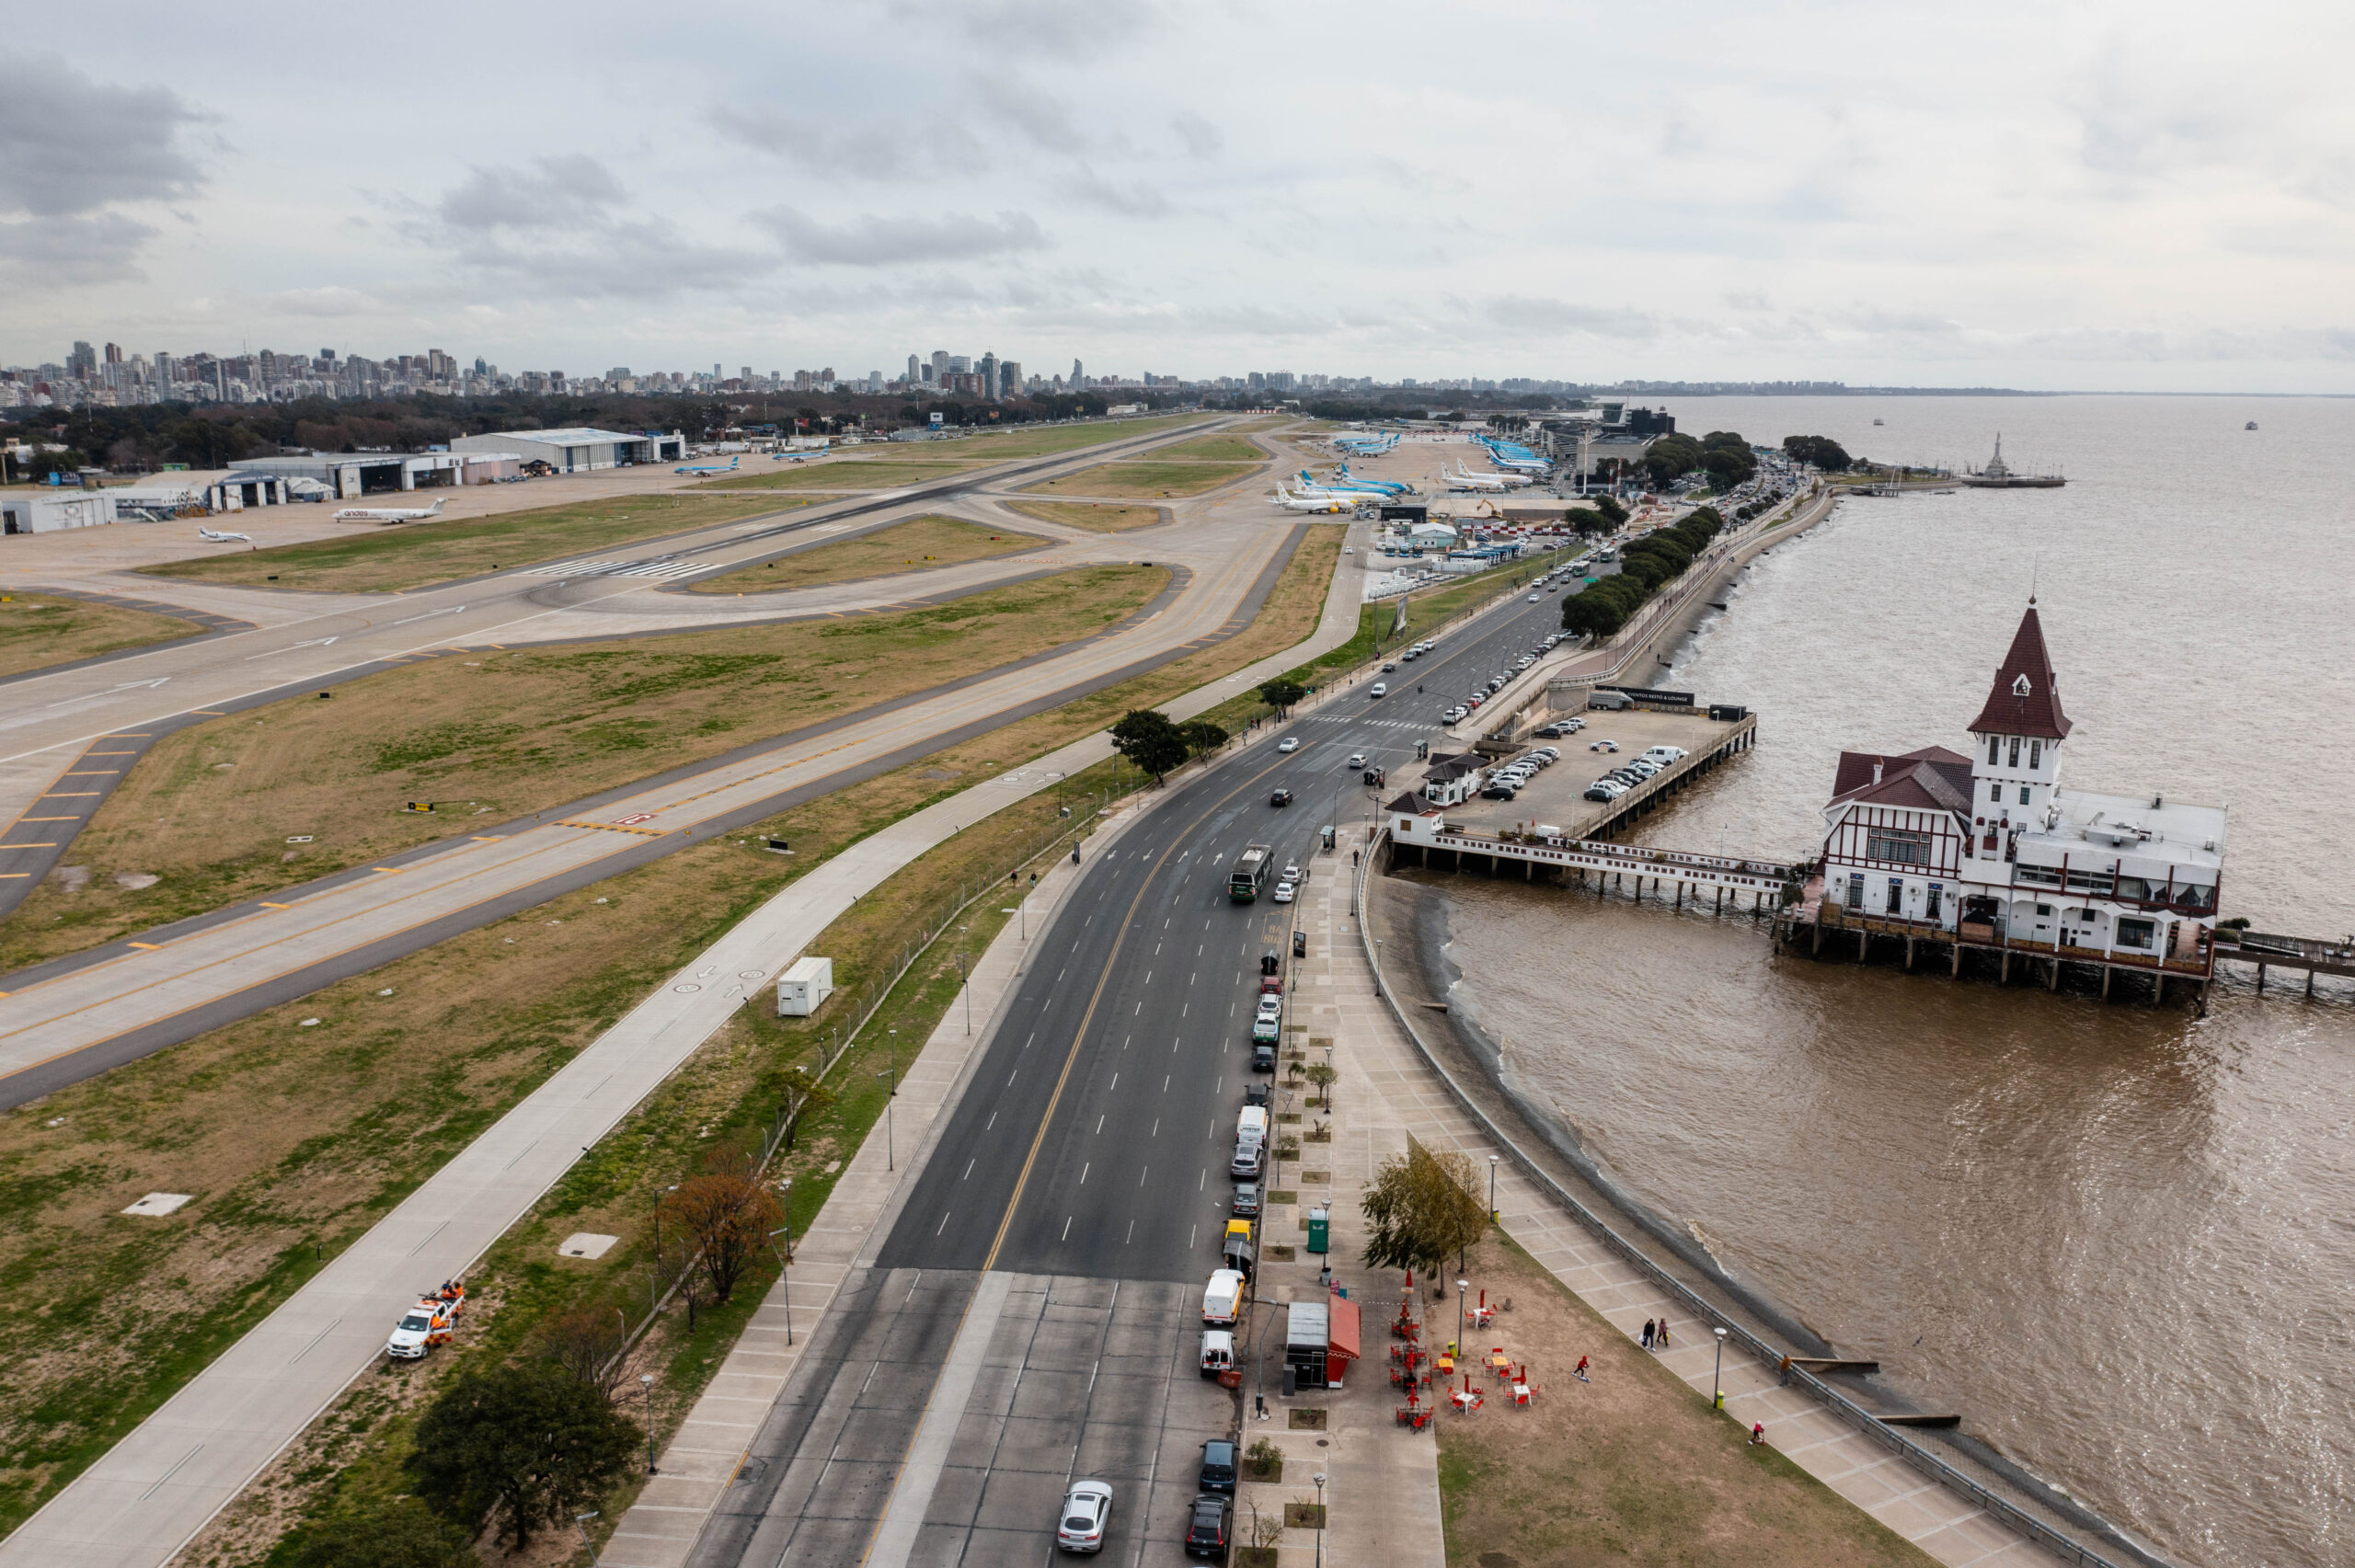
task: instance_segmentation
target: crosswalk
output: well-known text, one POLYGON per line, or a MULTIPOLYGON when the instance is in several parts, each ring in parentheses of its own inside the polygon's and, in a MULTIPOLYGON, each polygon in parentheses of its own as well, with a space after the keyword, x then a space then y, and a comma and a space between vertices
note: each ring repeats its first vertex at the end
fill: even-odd
POLYGON ((709 569, 709 563, 667 557, 646 559, 611 559, 566 562, 531 568, 522 575, 574 578, 599 577, 675 578, 709 569))

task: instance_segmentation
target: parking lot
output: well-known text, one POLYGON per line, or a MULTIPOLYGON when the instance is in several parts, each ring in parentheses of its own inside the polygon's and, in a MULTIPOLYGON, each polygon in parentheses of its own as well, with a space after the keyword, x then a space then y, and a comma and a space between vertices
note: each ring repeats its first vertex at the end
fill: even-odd
POLYGON ((1534 823, 1559 829, 1571 837, 1581 837, 1614 807, 1581 797, 1597 776, 1626 762, 1654 745, 1674 745, 1689 752, 1687 761, 1703 756, 1721 741, 1730 726, 1700 715, 1630 710, 1614 713, 1598 709, 1580 713, 1587 727, 1574 735, 1556 739, 1532 738, 1529 747, 1554 746, 1562 751, 1562 761, 1540 773, 1511 802, 1474 797, 1448 809, 1448 820, 1485 831, 1534 823), (1617 753, 1598 753, 1591 748, 1604 739, 1617 743, 1617 753))

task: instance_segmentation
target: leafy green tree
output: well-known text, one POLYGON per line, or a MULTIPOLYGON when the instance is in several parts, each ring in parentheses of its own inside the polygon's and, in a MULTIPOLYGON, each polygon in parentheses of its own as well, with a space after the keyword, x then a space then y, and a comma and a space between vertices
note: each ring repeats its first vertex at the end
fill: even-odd
POLYGON ((1630 514, 1625 505, 1614 497, 1608 494, 1599 494, 1589 498, 1592 506, 1608 519, 1614 527, 1624 525, 1628 520, 1630 514))
POLYGON ((1225 746, 1230 738, 1229 732, 1222 726, 1212 721, 1197 719, 1184 723, 1178 727, 1190 754, 1198 756, 1225 746))
POLYGON ((585 1386, 550 1360, 536 1360, 463 1375, 434 1402, 419 1423, 408 1467, 416 1477, 415 1492, 432 1510, 471 1536, 495 1522, 500 1535, 520 1550, 535 1532, 562 1523, 612 1489, 627 1472, 640 1438, 637 1429, 597 1390, 585 1386))
POLYGON ((1704 455, 1700 444, 1687 436, 1673 434, 1658 439, 1646 452, 1641 461, 1656 487, 1665 487, 1685 474, 1700 466, 1704 455))
POLYGON ((1565 512, 1564 522, 1581 534, 1608 532, 1614 525, 1607 516, 1597 508, 1571 508, 1565 512))
POLYGON ((1182 765, 1189 757, 1185 734, 1160 711, 1149 710, 1132 710, 1111 727, 1114 750, 1160 784, 1167 773, 1182 765))
POLYGON ((1469 1159, 1458 1150, 1432 1151, 1411 1139, 1405 1153, 1383 1163, 1360 1200, 1369 1228, 1362 1256, 1367 1267, 1439 1271, 1451 1253, 1459 1254, 1485 1233, 1489 1219, 1469 1159))
POLYGON ((463 1537, 432 1515, 418 1498, 408 1497, 306 1527, 291 1545, 292 1568, 480 1568, 480 1560, 463 1537))
POLYGON ((1306 688, 1287 677, 1280 677, 1263 683, 1257 691, 1261 700, 1280 712, 1286 712, 1306 695, 1306 688))
POLYGON ((1845 472, 1854 461, 1837 441, 1819 436, 1788 436, 1782 442, 1784 452, 1795 461, 1809 464, 1825 472, 1845 472))

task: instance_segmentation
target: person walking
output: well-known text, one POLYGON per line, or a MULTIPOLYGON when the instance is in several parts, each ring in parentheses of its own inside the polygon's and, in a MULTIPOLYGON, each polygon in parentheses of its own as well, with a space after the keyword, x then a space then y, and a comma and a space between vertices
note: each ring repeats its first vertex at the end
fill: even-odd
POLYGON ((1648 1319, 1641 1328, 1641 1347, 1648 1351, 1653 1347, 1655 1333, 1655 1324, 1653 1320, 1648 1319))
POLYGON ((1659 1321, 1655 1337, 1655 1349, 1665 1349, 1670 1344, 1670 1333, 1668 1321, 1663 1318, 1659 1321))
POLYGON ((1574 1370, 1574 1376, 1582 1381, 1591 1382, 1591 1380, 1588 1374, 1589 1357, 1582 1355, 1574 1370))

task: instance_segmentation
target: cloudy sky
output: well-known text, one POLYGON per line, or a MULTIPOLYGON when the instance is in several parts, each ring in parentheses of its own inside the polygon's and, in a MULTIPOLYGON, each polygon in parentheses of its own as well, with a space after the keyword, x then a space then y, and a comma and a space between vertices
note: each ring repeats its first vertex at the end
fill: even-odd
POLYGON ((259 348, 386 354, 438 348, 508 368, 902 369, 908 352, 995 350, 1033 369, 1216 375, 1266 368, 1357 375, 1838 379, 1858 383, 2169 390, 2355 391, 2355 128, 2336 79, 2355 29, 2348 7, 2141 4, 1437 5, 999 0, 732 7, 706 21, 644 6, 133 6, 93 2, 15 17, 0 91, 0 361, 58 360, 76 337, 143 352, 259 348))

